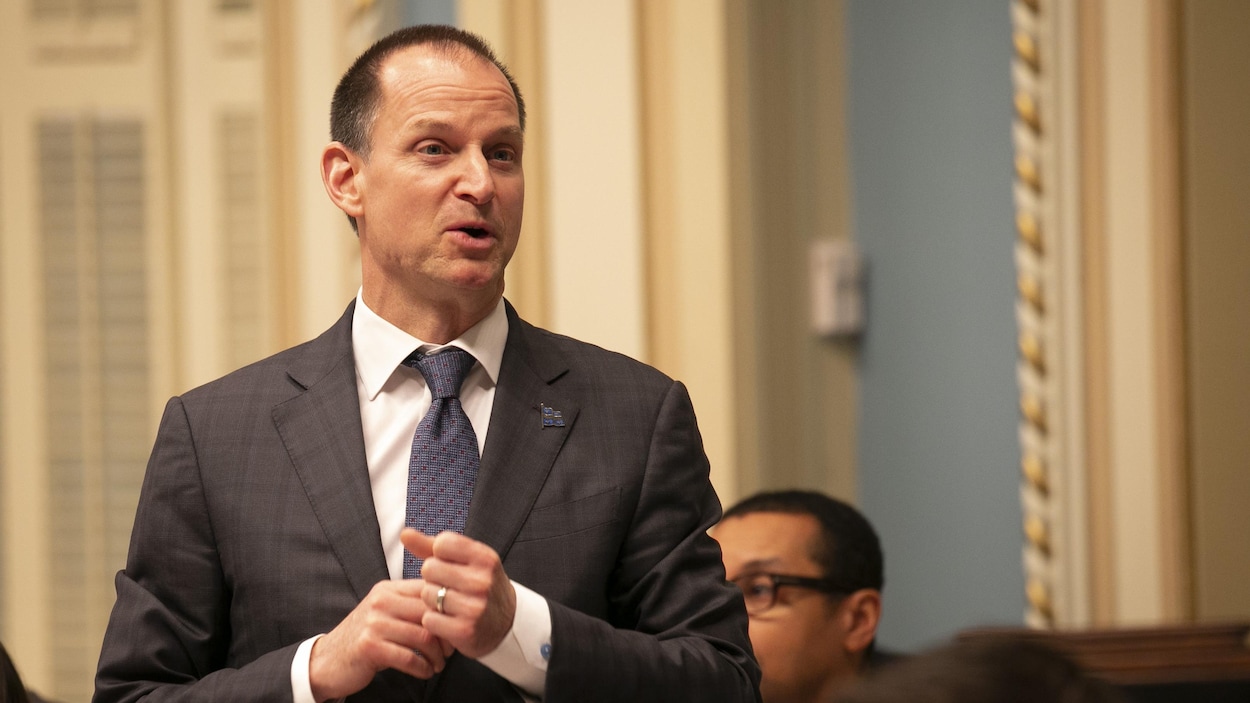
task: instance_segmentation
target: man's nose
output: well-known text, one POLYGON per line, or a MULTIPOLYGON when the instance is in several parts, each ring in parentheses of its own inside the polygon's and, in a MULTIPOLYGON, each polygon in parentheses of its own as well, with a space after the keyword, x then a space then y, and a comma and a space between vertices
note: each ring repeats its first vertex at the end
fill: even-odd
POLYGON ((467 151, 462 158, 462 167, 456 187, 457 196, 480 205, 490 201, 494 196, 495 192, 494 175, 491 170, 490 165, 484 154, 474 151, 467 151))

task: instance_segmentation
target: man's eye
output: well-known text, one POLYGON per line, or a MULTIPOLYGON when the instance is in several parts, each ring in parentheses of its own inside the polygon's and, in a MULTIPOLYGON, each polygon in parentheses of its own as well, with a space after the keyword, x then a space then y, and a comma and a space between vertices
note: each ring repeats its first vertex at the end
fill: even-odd
POLYGON ((489 152, 488 157, 492 160, 510 162, 515 161, 516 157, 514 152, 509 149, 497 149, 489 152))
POLYGON ((763 597, 769 595, 773 589, 770 583, 763 582, 748 584, 744 591, 744 593, 749 597, 763 597))
POLYGON ((740 579, 735 582, 742 591, 745 597, 749 599, 755 598, 756 599, 769 596, 773 589, 772 583, 768 579, 754 578, 740 579))
POLYGON ((445 155, 446 151, 441 144, 425 144, 418 147, 417 151, 420 153, 430 155, 445 155))

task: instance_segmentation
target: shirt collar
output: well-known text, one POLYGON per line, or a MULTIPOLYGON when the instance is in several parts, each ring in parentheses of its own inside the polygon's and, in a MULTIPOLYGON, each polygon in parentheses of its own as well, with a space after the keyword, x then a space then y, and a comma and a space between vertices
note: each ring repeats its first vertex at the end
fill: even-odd
POLYGON ((456 346, 470 353, 482 367, 493 386, 497 381, 508 331, 508 323, 504 301, 500 299, 493 311, 459 337, 444 345, 429 344, 411 335, 382 318, 364 303, 361 292, 358 291, 352 324, 352 342, 357 374, 363 383, 368 399, 374 400, 393 373, 414 350, 436 351, 448 346, 456 346))

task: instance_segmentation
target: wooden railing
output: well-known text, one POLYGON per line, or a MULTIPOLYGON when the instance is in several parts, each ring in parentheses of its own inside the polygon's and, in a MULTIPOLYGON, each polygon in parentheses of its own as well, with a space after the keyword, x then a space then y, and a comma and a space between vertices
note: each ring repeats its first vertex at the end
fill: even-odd
MULTIPOLYGON (((1250 701, 1250 623, 1178 625, 1171 627, 1079 630, 1035 630, 1020 628, 992 628, 965 630, 957 639, 1004 638, 1030 638, 1049 644, 1067 653, 1090 672, 1133 693, 1185 684, 1215 684, 1220 690, 1236 688, 1250 701)), ((1174 699, 1137 695, 1133 696, 1139 699, 1174 699)))

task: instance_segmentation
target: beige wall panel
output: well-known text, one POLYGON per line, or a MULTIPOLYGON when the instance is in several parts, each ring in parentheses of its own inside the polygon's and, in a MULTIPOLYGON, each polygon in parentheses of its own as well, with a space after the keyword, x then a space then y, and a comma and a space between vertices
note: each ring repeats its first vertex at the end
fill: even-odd
POLYGON ((1160 541, 1162 616, 1168 623, 1192 618, 1189 483, 1187 456, 1184 305, 1182 276, 1181 199, 1178 69, 1179 56, 1177 3, 1167 0, 1151 2, 1147 38, 1150 45, 1148 71, 1152 78, 1148 121, 1152 162, 1150 212, 1153 223, 1152 231, 1154 334, 1156 399, 1153 433, 1157 437, 1160 541))
POLYGON ((223 333, 218 307, 223 294, 218 241, 221 211, 216 205, 218 155, 212 138, 214 110, 218 101, 200 91, 207 87, 210 92, 213 86, 212 75, 205 75, 213 54, 212 36, 203 30, 210 25, 212 8, 202 2, 185 2, 171 6, 171 58, 181 79, 169 82, 173 124, 172 157, 177 177, 174 193, 179 205, 172 212, 174 229, 178 234, 176 248, 179 312, 177 317, 180 359, 179 388, 171 389, 174 394, 211 380, 223 373, 220 349, 216 342, 223 333))
POLYGON ((1193 616, 1192 556, 1188 442, 1182 207, 1179 52, 1179 4, 1166 0, 1140 2, 1106 1, 1080 4, 1082 43, 1082 177, 1085 274, 1087 385, 1085 391, 1089 469, 1091 610, 1095 624, 1112 625, 1183 621, 1193 616))
POLYGON ((1107 268, 1103 205, 1107 174, 1104 163, 1103 133, 1105 126, 1102 111, 1105 70, 1102 64, 1103 16, 1101 3, 1079 3, 1081 79, 1080 100, 1085 106, 1080 115, 1080 138, 1082 143, 1081 188, 1084 194, 1080 226, 1082 234, 1084 321, 1086 385, 1084 389, 1089 533, 1088 537, 1092 624, 1103 627, 1115 624, 1115 578, 1110 464, 1107 320, 1109 315, 1105 280, 1107 268))
MULTIPOLYGON (((0 102, 0 258, 0 361, 4 366, 4 393, 0 397, 3 442, 0 446, 0 513, 4 562, 2 588, 6 647, 28 683, 47 691, 52 681, 51 640, 48 625, 51 596, 45 587, 50 571, 48 560, 38 557, 49 552, 45 495, 48 489, 47 472, 30 469, 47 465, 45 442, 20 441, 16 438, 39 438, 45 434, 45 421, 42 328, 42 283, 36 263, 41 255, 37 234, 35 172, 37 162, 33 110, 28 101, 8 99, 0 102)), ((42 93, 33 70, 33 51, 21 40, 27 29, 25 4, 0 2, 0 58, 6 70, 0 71, 0 86, 7 97, 42 93)))
POLYGON ((1245 557, 1250 528, 1250 431, 1250 312, 1250 213, 1247 209, 1246 173, 1250 171, 1250 91, 1246 90, 1250 67, 1250 46, 1245 42, 1244 29, 1250 26, 1250 4, 1237 0, 1208 0, 1183 3, 1185 131, 1187 309, 1189 341, 1190 417, 1194 532, 1195 614, 1200 619, 1250 618, 1250 560, 1245 557))
MULTIPOLYGON (((0 176, 4 220, 1 282, 5 333, 0 361, 5 367, 4 485, 0 497, 4 502, 5 633, 25 680, 39 691, 74 699, 90 688, 90 676, 74 681, 57 680, 54 670, 92 671, 112 595, 111 580, 94 578, 122 566, 107 557, 108 525, 116 524, 104 510, 116 500, 125 503, 129 486, 104 485, 105 476, 98 462, 98 428, 85 428, 81 440, 87 448, 80 477, 83 496, 50 495, 45 376, 44 255, 40 232, 36 125, 41 118, 62 117, 86 125, 122 121, 142 133, 142 176, 143 260, 149 266, 141 291, 149 306, 144 318, 151 362, 143 375, 150 395, 148 414, 155 418, 172 377, 168 319, 170 315, 169 256, 167 103, 160 94, 168 75, 164 5, 153 1, 139 3, 137 21, 126 18, 112 24, 123 32, 97 34, 98 23, 71 23, 76 30, 52 23, 35 26, 26 3, 4 3, 0 10, 6 94, 10 96, 0 108, 0 151, 8 166, 0 176), (71 595, 83 626, 70 637, 53 629, 51 580, 55 558, 78 549, 84 553, 80 571, 93 576, 80 584, 57 583, 60 593, 71 595), (49 543, 50 505, 54 498, 79 504, 77 520, 86 527, 78 546, 49 543), (107 50, 85 49, 72 41, 103 36, 124 37, 107 50)), ((97 389, 79 402, 86 413, 99 411, 100 368, 84 372, 97 389)))
POLYGON ((169 390, 174 393, 199 385, 234 370, 222 340, 228 337, 228 320, 224 307, 227 294, 223 241, 222 174, 229 158, 266 162, 264 153, 226 155, 221 148, 219 121, 224 108, 253 110, 259 119, 263 101, 263 73, 259 47, 244 53, 222 51, 214 4, 202 2, 185 2, 171 5, 169 50, 176 75, 169 83, 172 162, 175 170, 174 195, 178 206, 169 213, 176 243, 178 352, 178 387, 169 390))
POLYGON ((1108 306, 1113 312, 1109 321, 1109 389, 1112 420, 1110 431, 1115 548, 1117 608, 1116 619, 1120 624, 1156 621, 1162 614, 1159 549, 1157 453, 1152 427, 1155 400, 1153 378, 1153 320, 1149 305, 1151 292, 1149 231, 1151 226, 1147 209, 1140 207, 1149 193, 1149 141, 1144 116, 1148 107, 1146 7, 1132 0, 1109 0, 1104 17, 1116 19, 1105 24, 1106 111, 1107 183, 1106 217, 1108 306))
POLYGON ((1106 313, 1106 449, 1109 468, 1114 605, 1113 621, 1122 626, 1183 618, 1186 612, 1188 551, 1184 536, 1188 518, 1184 494, 1183 420, 1182 329, 1179 316, 1178 187, 1176 171, 1173 75, 1169 60, 1174 22, 1168 3, 1161 1, 1105 0, 1102 14, 1102 144, 1103 240, 1106 313))
POLYGON ((737 461, 734 425, 739 404, 734 363, 730 212, 726 33, 724 3, 720 0, 693 0, 680 3, 657 1, 641 2, 645 175, 647 245, 648 321, 652 363, 688 385, 697 411, 715 486, 723 502, 737 498, 737 461))
POLYGON ((739 234, 734 288, 745 287, 753 298, 734 312, 741 357, 739 383, 752 385, 753 402, 742 407, 738 425, 753 436, 743 443, 742 489, 745 494, 764 488, 811 487, 853 500, 855 493, 855 344, 850 340, 819 339, 809 324, 809 247, 816 240, 847 238, 850 218, 845 144, 843 3, 820 0, 779 3, 766 0, 732 2, 732 62, 744 75, 734 75, 733 114, 734 202, 735 214, 745 219, 733 224, 739 234))
POLYGON ((548 184, 547 201, 549 274, 552 281, 550 328, 645 361, 647 354, 643 252, 643 213, 635 4, 629 0, 549 0, 544 7, 542 31, 546 49, 544 73, 545 100, 533 109, 543 111, 549 129, 546 153, 548 184))
POLYGON ((295 342, 314 338, 336 320, 359 287, 360 271, 357 241, 344 215, 327 197, 320 176, 320 153, 329 140, 329 107, 335 85, 355 55, 345 47, 343 32, 349 18, 345 15, 347 3, 330 0, 300 0, 291 6, 290 18, 295 28, 291 50, 293 54, 294 82, 291 98, 294 107, 294 117, 290 175, 294 178, 294 212, 289 221, 293 240, 290 253, 296 265, 290 281, 298 324, 295 342))

